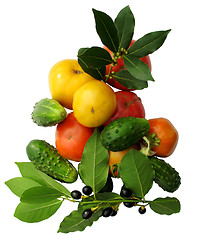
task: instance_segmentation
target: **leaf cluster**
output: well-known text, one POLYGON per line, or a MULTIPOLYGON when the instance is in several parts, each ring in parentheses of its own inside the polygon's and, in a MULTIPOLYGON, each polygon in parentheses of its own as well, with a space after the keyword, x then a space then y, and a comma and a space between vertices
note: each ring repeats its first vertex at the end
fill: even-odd
POLYGON ((129 199, 125 199, 119 194, 112 192, 108 192, 100 193, 99 190, 103 188, 107 181, 109 165, 108 163, 109 159, 108 151, 101 145, 100 134, 97 127, 93 134, 87 142, 83 154, 81 162, 79 164, 79 175, 84 184, 90 186, 93 190, 93 195, 82 199, 79 204, 78 210, 73 212, 63 220, 60 226, 59 232, 67 233, 73 231, 83 231, 87 226, 91 226, 93 222, 98 220, 101 216, 102 210, 107 207, 111 207, 117 211, 118 211, 119 205, 124 202, 133 202, 137 206, 150 206, 150 209, 156 213, 170 215, 174 213, 178 213, 180 210, 180 203, 178 199, 170 197, 162 198, 157 198, 152 201, 145 200, 145 196, 152 187, 154 181, 155 173, 149 158, 139 151, 132 149, 122 158, 118 171, 120 171, 120 175, 124 186, 132 191, 132 197, 129 199), (91 218, 87 220, 82 220, 82 212, 86 209, 93 209, 94 212, 91 218))
POLYGON ((39 222, 44 220, 52 216, 58 210, 62 203, 65 198, 71 198, 70 192, 61 184, 37 169, 35 167, 31 162, 16 162, 17 165, 20 171, 22 176, 14 178, 9 180, 5 183, 16 196, 20 197, 20 202, 15 211, 14 216, 22 221, 31 223, 35 222, 39 222))
POLYGON ((99 37, 104 46, 112 53, 112 57, 110 54, 105 48, 95 46, 84 48, 80 48, 78 52, 78 61, 84 71, 93 77, 98 80, 104 80, 106 83, 108 79, 114 77, 117 82, 129 89, 135 89, 139 90, 148 87, 148 81, 154 81, 154 79, 147 64, 146 64, 140 59, 154 52, 162 46, 170 30, 150 32, 139 39, 131 46, 131 42, 134 36, 135 22, 134 16, 129 6, 125 6, 118 14, 114 21, 110 16, 103 12, 93 9, 96 26, 96 30, 99 37), (117 59, 120 59, 123 58, 126 69, 113 74, 112 67, 117 65, 117 59), (110 64, 110 69, 108 74, 106 77, 106 66, 110 64))

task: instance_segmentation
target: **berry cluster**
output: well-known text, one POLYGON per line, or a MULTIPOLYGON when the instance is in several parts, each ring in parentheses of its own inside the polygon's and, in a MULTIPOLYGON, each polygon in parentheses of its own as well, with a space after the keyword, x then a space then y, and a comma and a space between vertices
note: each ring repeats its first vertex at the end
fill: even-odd
MULTIPOLYGON (((73 199, 77 199, 77 200, 81 198, 82 196, 81 192, 77 190, 73 190, 71 193, 71 195, 73 199)), ((88 196, 90 196, 92 192, 92 188, 89 186, 84 186, 82 189, 82 193, 88 196)))
MULTIPOLYGON (((112 207, 108 207, 104 209, 103 208, 102 215, 103 217, 116 216, 117 212, 118 211, 115 211, 112 207)), ((85 209, 87 210, 83 211, 82 216, 83 219, 88 219, 92 216, 93 212, 93 210, 91 209, 85 209)))
MULTIPOLYGON (((117 214, 117 210, 116 212, 112 207, 108 207, 104 209, 103 208, 102 216, 104 217, 115 216, 117 214)), ((83 219, 88 219, 92 216, 93 212, 93 209, 87 209, 83 211, 82 216, 83 219)), ((90 196, 92 193, 92 188, 89 186, 84 186, 82 189, 82 193, 87 196, 90 196)), ((71 193, 72 198, 77 200, 81 198, 82 198, 82 196, 81 192, 77 190, 73 190, 71 193)))
MULTIPOLYGON (((121 189, 120 193, 121 197, 128 201, 123 201, 124 206, 130 208, 134 206, 137 206, 137 202, 131 201, 128 200, 133 200, 132 191, 124 186, 121 189)), ((77 200, 82 198, 83 196, 82 194, 83 192, 84 195, 89 196, 92 194, 92 188, 89 186, 84 186, 82 189, 82 193, 80 191, 77 190, 73 190, 71 193, 72 198, 77 200)), ((116 216, 117 212, 117 210, 112 207, 107 207, 103 209, 102 214, 103 217, 116 216)), ((89 219, 97 208, 94 209, 90 208, 92 209, 87 209, 83 211, 82 216, 83 219, 89 219)), ((140 206, 139 210, 138 210, 140 214, 144 214, 146 211, 146 210, 145 206, 140 206)), ((140 203, 141 199, 137 197, 135 197, 133 198, 139 200, 140 203)))
MULTIPOLYGON (((121 189, 120 195, 125 199, 132 199, 132 191, 130 189, 126 188, 123 186, 121 189)), ((132 206, 137 206, 137 203, 135 202, 130 201, 126 202, 123 202, 124 206, 128 207, 129 208, 134 207, 132 206)), ((146 208, 144 206, 140 206, 139 210, 138 210, 140 214, 144 214, 146 212, 146 208)), ((136 197, 135 198, 135 199, 139 199, 140 202, 141 199, 137 197, 136 197)))

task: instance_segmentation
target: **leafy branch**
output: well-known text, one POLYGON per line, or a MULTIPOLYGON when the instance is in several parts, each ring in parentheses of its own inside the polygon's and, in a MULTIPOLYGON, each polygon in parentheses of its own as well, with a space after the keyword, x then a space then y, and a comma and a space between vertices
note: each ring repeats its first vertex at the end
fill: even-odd
POLYGON ((155 81, 148 66, 141 59, 141 58, 153 53, 161 47, 165 41, 170 30, 150 32, 139 39, 133 44, 132 40, 133 40, 135 25, 135 18, 129 6, 125 6, 118 14, 114 22, 110 16, 103 12, 93 9, 97 33, 105 47, 107 47, 108 51, 103 48, 98 47, 84 48, 79 49, 78 54, 78 61, 85 72, 89 74, 96 79, 107 82, 109 78, 113 78, 123 86, 129 89, 136 89, 140 90, 148 87, 147 81, 155 81), (125 65, 125 69, 116 73, 112 68, 118 64, 118 59, 121 59, 125 65), (106 66, 109 65, 109 70, 106 75, 106 66))

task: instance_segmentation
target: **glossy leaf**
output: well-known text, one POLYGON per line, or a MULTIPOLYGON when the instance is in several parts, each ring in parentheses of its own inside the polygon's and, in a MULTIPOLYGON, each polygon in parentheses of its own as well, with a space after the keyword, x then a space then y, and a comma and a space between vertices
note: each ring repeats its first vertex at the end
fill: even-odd
POLYGON ((113 52, 117 52, 119 47, 119 44, 118 31, 111 17, 105 13, 97 10, 93 9, 96 25, 96 30, 103 44, 107 47, 113 52))
POLYGON ((54 201, 44 203, 36 204, 20 203, 17 207, 14 214, 15 217, 22 221, 30 223, 39 222, 44 220, 52 216, 58 209, 61 205, 63 201, 64 200, 52 200, 54 201))
POLYGON ((153 77, 152 76, 149 68, 147 64, 142 61, 142 60, 138 58, 133 55, 124 55, 123 58, 126 68, 129 72, 132 75, 136 78, 140 80, 149 81, 147 80, 154 81, 153 77))
POLYGON ((78 54, 78 58, 85 66, 89 68, 89 67, 94 68, 101 68, 101 67, 109 64, 113 62, 111 56, 108 51, 103 48, 99 47, 93 47, 89 48, 84 48, 84 50, 79 50, 78 54))
POLYGON ((89 74, 89 75, 98 80, 103 80, 105 76, 106 70, 106 66, 102 66, 101 68, 93 68, 87 67, 85 63, 81 61, 83 60, 79 59, 78 58, 78 62, 85 73, 89 74))
POLYGON ((101 217, 102 213, 102 209, 95 211, 89 219, 83 219, 82 216, 82 212, 86 209, 83 209, 82 207, 78 210, 71 212, 71 214, 64 218, 64 219, 61 223, 58 232, 66 233, 78 231, 83 231, 87 226, 91 226, 92 225, 94 221, 96 221, 101 217))
POLYGON ((136 41, 129 49, 128 51, 129 55, 132 55, 136 57, 141 58, 147 56, 147 55, 152 53, 158 49, 162 46, 167 37, 167 36, 171 30, 166 30, 168 31, 158 31, 149 33, 145 35, 141 38, 136 41))
POLYGON ((121 10, 117 16, 115 20, 115 23, 119 33, 119 49, 123 48, 127 50, 130 44, 134 33, 135 21, 134 16, 129 6, 127 6, 121 10))
POLYGON ((118 72, 117 72, 113 75, 116 81, 120 83, 123 86, 127 87, 129 89, 133 89, 140 90, 148 87, 148 85, 147 81, 140 80, 136 78, 127 71, 129 70, 123 70, 118 72))
POLYGON ((42 185, 37 182, 31 179, 24 177, 17 177, 12 179, 11 179, 5 182, 5 183, 9 188, 16 196, 21 197, 22 193, 26 190, 33 187, 40 186, 42 185))
POLYGON ((177 198, 173 198, 168 197, 164 198, 158 198, 153 201, 149 203, 151 209, 155 212, 161 214, 171 215, 171 214, 180 212, 180 203, 178 199, 177 198))
MULTIPOLYGON (((103 80, 105 76, 106 68, 106 66, 103 66, 99 68, 96 68, 88 67, 86 63, 80 58, 78 58, 78 62, 83 70, 85 72, 93 77, 98 80, 103 80)), ((84 54, 84 52, 88 50, 90 48, 80 48, 78 52, 78 56, 84 54)))
POLYGON ((44 186, 47 186, 55 189, 59 191, 66 196, 70 198, 71 198, 71 195, 69 191, 61 184, 47 175, 40 171, 36 169, 34 165, 30 162, 18 162, 16 163, 20 171, 22 176, 25 177, 29 178, 35 181, 44 186))
POLYGON ((94 132, 90 138, 88 140, 85 146, 82 157, 81 162, 78 167, 80 176, 85 185, 86 185, 90 186, 93 190, 94 193, 96 193, 104 187, 107 181, 109 166, 109 157, 108 152, 102 145, 100 139, 100 134, 98 129, 96 128, 94 132))
POLYGON ((144 198, 144 197, 148 192, 151 188, 153 184, 154 175, 154 171, 152 165, 147 157, 139 151, 132 149, 126 154, 124 156, 121 161, 120 166, 120 175, 123 182, 126 188, 130 189, 133 192, 134 196, 140 197, 144 198))
POLYGON ((54 200, 62 196, 61 192, 56 190, 56 189, 44 186, 38 186, 36 187, 30 188, 23 192, 20 199, 21 201, 21 202, 33 204, 35 203, 39 203, 48 202, 54 200))

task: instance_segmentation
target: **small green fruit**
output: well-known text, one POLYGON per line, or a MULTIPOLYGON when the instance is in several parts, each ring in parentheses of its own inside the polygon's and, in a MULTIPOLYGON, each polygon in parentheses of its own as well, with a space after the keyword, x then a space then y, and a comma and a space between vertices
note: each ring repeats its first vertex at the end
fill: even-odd
POLYGON ((75 168, 69 161, 61 156, 56 149, 56 148, 48 143, 42 140, 33 140, 27 145, 26 149, 27 155, 30 161, 35 165, 36 169, 37 169, 43 172, 53 178, 60 181, 61 182, 72 183, 76 181, 78 176, 77 170, 75 168))
POLYGON ((178 189, 181 183, 181 179, 178 172, 169 164, 164 161, 164 160, 156 158, 157 157, 150 157, 150 160, 153 166, 153 168, 155 172, 155 177, 154 181, 165 191, 170 192, 172 193, 178 189))
POLYGON ((107 149, 111 151, 121 151, 127 149, 136 143, 142 138, 149 132, 150 126, 149 121, 143 118, 129 117, 122 117, 118 119, 111 122, 105 127, 101 133, 101 141, 103 146, 107 149))
POLYGON ((53 126, 63 121, 65 118, 67 114, 66 111, 63 106, 59 104, 56 100, 52 99, 44 98, 35 104, 34 109, 32 113, 32 118, 34 122, 35 123, 39 126, 47 127, 49 126, 53 126))

